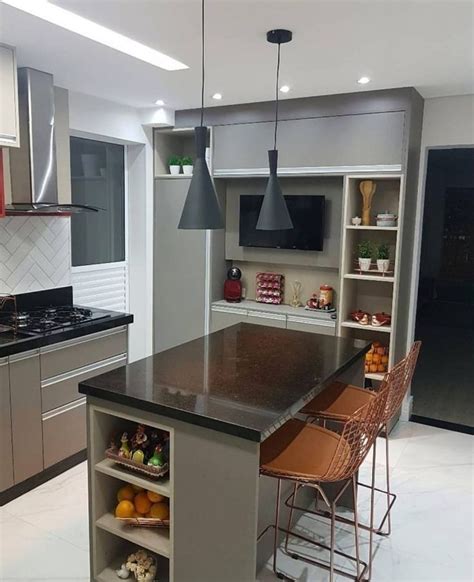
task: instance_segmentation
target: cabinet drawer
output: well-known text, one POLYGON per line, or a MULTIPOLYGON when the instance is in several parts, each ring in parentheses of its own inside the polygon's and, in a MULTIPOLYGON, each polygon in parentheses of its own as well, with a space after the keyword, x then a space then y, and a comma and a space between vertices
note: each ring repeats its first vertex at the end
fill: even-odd
POLYGON ((309 318, 297 317, 289 316, 287 322, 287 329, 299 331, 303 331, 307 332, 334 336, 336 331, 335 324, 328 322, 315 321, 309 318))
POLYGON ((233 308, 229 308, 229 310, 222 311, 213 309, 211 313, 211 331, 217 331, 239 323, 247 321, 247 311, 242 309, 233 308))
POLYGON ((253 311, 249 311, 248 316, 248 323, 267 326, 282 328, 286 328, 286 316, 278 314, 271 314, 264 312, 253 311))
POLYGON ((127 358, 127 354, 122 354, 81 368, 42 381, 41 385, 42 401, 42 412, 46 412, 74 401, 82 397, 78 390, 78 384, 83 381, 93 377, 97 375, 105 373, 126 364, 127 358))
POLYGON ((83 398, 73 403, 53 410, 42 415, 44 469, 61 461, 86 448, 86 399, 83 398))
POLYGON ((111 357, 117 355, 123 354, 127 352, 127 332, 126 328, 121 327, 119 328, 86 336, 51 346, 46 347, 41 349, 41 376, 42 380, 51 378, 70 371, 111 357))

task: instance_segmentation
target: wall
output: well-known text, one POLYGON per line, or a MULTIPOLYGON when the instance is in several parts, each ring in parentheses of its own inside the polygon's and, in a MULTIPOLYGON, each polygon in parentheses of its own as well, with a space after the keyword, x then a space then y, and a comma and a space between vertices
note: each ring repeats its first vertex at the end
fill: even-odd
POLYGON ((151 127, 144 127, 138 110, 131 107, 75 92, 69 92, 69 107, 70 131, 73 135, 128 145, 126 161, 128 200, 128 268, 129 290, 128 310, 134 315, 134 324, 130 327, 129 346, 129 359, 133 361, 152 354, 152 270, 153 218, 153 162, 152 131, 151 127))
POLYGON ((411 344, 414 338, 419 277, 419 270, 421 251, 421 244, 428 152, 429 148, 435 148, 463 146, 474 146, 474 95, 464 95, 429 99, 425 101, 424 109, 418 183, 416 215, 415 238, 413 256, 414 257, 411 274, 411 285, 409 307, 409 316, 407 340, 407 345, 411 344))
POLYGON ((71 281, 70 219, 65 217, 27 216, 13 216, 0 219, 0 293, 20 293, 70 285, 71 281))

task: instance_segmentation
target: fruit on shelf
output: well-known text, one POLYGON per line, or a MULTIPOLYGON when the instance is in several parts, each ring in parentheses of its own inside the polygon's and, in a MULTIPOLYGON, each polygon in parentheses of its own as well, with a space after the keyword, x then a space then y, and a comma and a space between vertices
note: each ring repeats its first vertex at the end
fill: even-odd
POLYGON ((117 494, 117 498, 118 502, 125 500, 133 501, 134 498, 136 493, 131 485, 125 485, 118 490, 117 494))
POLYGON ((383 374, 388 371, 389 353, 389 348, 377 341, 372 343, 370 350, 367 353, 365 359, 365 374, 369 373, 376 374, 374 373, 383 374))
POLYGON ((148 491, 146 492, 148 499, 153 503, 157 503, 166 500, 166 499, 163 495, 156 493, 152 491, 148 491))
POLYGON ((168 504, 163 502, 155 503, 151 506, 149 513, 147 513, 147 517, 155 518, 158 519, 165 520, 169 519, 169 508, 168 504))
POLYGON ((149 499, 146 492, 140 492, 135 496, 134 501, 135 510, 142 514, 147 514, 150 510, 152 503, 149 499))
POLYGON ((115 510, 115 516, 119 518, 126 518, 133 517, 135 510, 135 506, 131 501, 127 500, 121 500, 118 504, 115 510))

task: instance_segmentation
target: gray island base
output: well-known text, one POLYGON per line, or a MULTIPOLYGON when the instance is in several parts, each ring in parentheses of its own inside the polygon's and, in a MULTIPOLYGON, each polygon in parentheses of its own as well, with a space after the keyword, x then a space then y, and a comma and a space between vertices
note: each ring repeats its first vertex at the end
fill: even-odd
POLYGON ((272 534, 266 535, 257 545, 257 536, 273 519, 276 488, 274 480, 259 476, 259 444, 271 434, 328 384, 337 379, 362 385, 364 355, 369 346, 355 347, 351 340, 296 331, 245 324, 239 324, 86 381, 79 390, 87 395, 90 505, 91 579, 101 581, 118 581, 115 569, 137 548, 148 550, 158 558, 158 582, 252 582, 272 553, 272 534), (168 431, 170 436, 170 474, 165 478, 153 480, 122 468, 104 456, 112 433, 122 430, 126 423, 130 426, 140 423, 168 431), (170 505, 170 529, 137 528, 124 525, 114 517, 117 491, 126 482, 168 496, 170 505))

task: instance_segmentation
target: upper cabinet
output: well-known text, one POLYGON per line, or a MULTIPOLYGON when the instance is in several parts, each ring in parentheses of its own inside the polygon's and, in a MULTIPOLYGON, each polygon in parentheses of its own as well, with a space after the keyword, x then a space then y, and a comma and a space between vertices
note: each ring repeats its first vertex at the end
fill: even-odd
POLYGON ((18 99, 17 77, 16 56, 14 48, 6 45, 0 44, 0 147, 20 147, 19 136, 18 99))
MULTIPOLYGON (((279 174, 301 173, 316 174, 321 173, 383 170, 388 171, 400 171, 402 163, 405 114, 401 111, 352 115, 345 115, 280 121, 278 127, 279 174)), ((267 150, 273 148, 274 122, 261 122, 255 123, 214 126, 214 153, 213 166, 215 175, 228 175, 263 174, 268 172, 267 150)))

